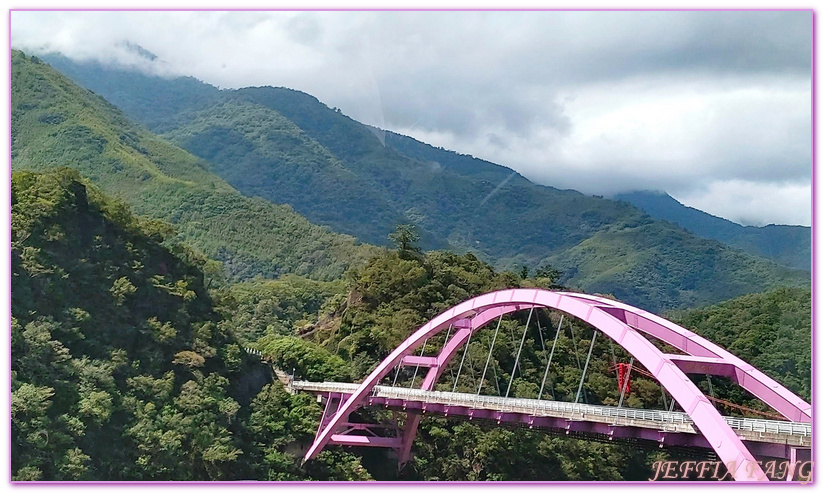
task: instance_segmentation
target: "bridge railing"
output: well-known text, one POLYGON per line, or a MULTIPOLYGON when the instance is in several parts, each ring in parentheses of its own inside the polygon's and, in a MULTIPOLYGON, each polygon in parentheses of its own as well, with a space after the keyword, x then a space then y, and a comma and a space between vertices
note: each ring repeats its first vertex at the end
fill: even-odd
MULTIPOLYGON (((379 397, 453 406, 537 415, 560 415, 568 417, 600 416, 606 418, 622 419, 677 425, 693 425, 691 418, 685 412, 640 409, 632 408, 594 405, 559 401, 516 398, 436 391, 384 386, 375 386, 370 394, 374 397, 379 397)), ((724 416, 725 420, 732 429, 750 432, 807 437, 811 437, 811 423, 805 423, 724 416)), ((358 384, 350 383, 293 381, 291 387, 297 390, 351 394, 358 388, 358 384)))
POLYGON ((470 407, 497 410, 505 412, 519 412, 538 415, 547 413, 569 415, 588 415, 677 424, 691 424, 691 420, 686 413, 611 407, 559 401, 518 398, 510 398, 438 391, 424 391, 416 389, 410 389, 376 386, 372 394, 377 397, 394 398, 400 398, 454 406, 470 407))

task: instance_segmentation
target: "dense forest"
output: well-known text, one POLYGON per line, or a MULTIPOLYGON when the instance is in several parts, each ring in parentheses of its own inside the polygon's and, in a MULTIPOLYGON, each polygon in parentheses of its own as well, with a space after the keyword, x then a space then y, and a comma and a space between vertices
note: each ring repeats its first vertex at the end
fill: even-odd
POLYGON ((14 173, 12 179, 12 476, 14 480, 95 480, 340 479, 369 479, 358 458, 340 451, 331 451, 301 470, 298 458, 285 452, 291 445, 312 438, 321 409, 309 395, 288 395, 279 383, 272 384, 265 367, 245 353, 225 315, 228 305, 213 300, 204 284, 204 257, 180 244, 162 245, 170 226, 135 218, 124 203, 106 197, 71 170, 64 169, 48 174, 14 173))
POLYGON ((702 237, 714 239, 752 254, 773 260, 787 266, 811 271, 811 228, 803 226, 770 224, 762 227, 744 226, 684 205, 664 192, 638 191, 619 194, 612 199, 628 202, 640 208, 653 217, 673 222, 702 237))
MULTIPOLYGON (((273 480, 328 479, 497 480, 646 479, 653 461, 667 453, 619 443, 595 443, 534 431, 438 418, 425 418, 415 443, 413 461, 399 473, 384 453, 333 449, 301 467, 300 455, 313 436, 322 409, 310 395, 289 395, 265 365, 244 351, 247 344, 262 351, 267 361, 309 380, 357 381, 415 327, 448 306, 488 290, 517 286, 556 287, 557 271, 545 270, 523 279, 522 273, 500 272, 471 255, 397 249, 380 253, 340 281, 327 282, 289 276, 273 281, 259 280, 235 284, 205 279, 206 257, 174 241, 172 226, 133 216, 123 202, 108 198, 70 169, 45 174, 15 172, 12 181, 12 465, 14 480, 61 479, 250 479, 273 480)), ((807 398, 810 393, 809 291, 801 289, 782 289, 676 315, 678 320, 731 349, 807 398)), ((558 365, 550 380, 552 399, 572 400, 581 371, 574 358, 584 353, 593 329, 575 321, 558 335, 558 365)), ((513 395, 534 398, 546 348, 540 348, 538 330, 549 339, 557 329, 558 317, 545 311, 532 322, 520 366, 514 378, 513 395)), ((596 344, 585 387, 586 402, 613 404, 617 394, 611 359, 626 357, 602 338, 596 344)), ((526 320, 516 316, 504 322, 485 386, 491 393, 509 380, 517 340, 526 320)), ((661 408, 664 396, 655 382, 638 377, 625 404, 634 407, 661 408)), ((489 342, 480 337, 469 346, 469 361, 481 362, 489 342)), ((479 384, 476 368, 457 381, 458 390, 472 390, 479 384)), ((714 391, 720 396, 747 402, 719 383, 714 391)), ((364 410, 364 419, 380 419, 379 412, 364 410)), ((440 386, 451 388, 454 382, 446 374, 440 386)), ((406 384, 412 376, 404 373, 397 384, 406 384)))
MULTIPOLYGON (((274 204, 276 197, 247 197, 215 173, 228 160, 248 156, 249 181, 266 187, 274 168, 256 168, 261 163, 285 163, 284 203, 301 198, 286 194, 310 183, 320 187, 329 176, 353 187, 363 175, 393 161, 413 177, 429 148, 396 135, 357 158, 372 132, 307 97, 270 89, 240 91, 214 105, 221 92, 190 79, 173 80, 142 113, 179 144, 213 130, 216 118, 241 134, 236 149, 210 132, 197 147, 213 146, 206 161, 139 126, 99 96, 77 86, 36 58, 12 52, 11 300, 11 474, 14 481, 93 480, 492 480, 647 480, 655 460, 681 457, 686 451, 652 444, 585 440, 546 431, 428 415, 422 420, 409 463, 398 471, 396 458, 386 450, 329 447, 315 460, 301 462, 324 410, 313 395, 289 393, 273 371, 281 368, 299 379, 358 382, 417 327, 456 303, 496 289, 528 287, 596 292, 623 300, 665 300, 647 306, 723 346, 809 400, 811 393, 811 296, 806 273, 791 270, 655 220, 630 207, 566 192, 541 211, 565 217, 568 231, 588 231, 552 255, 513 245, 540 260, 502 262, 487 250, 459 247, 405 212, 386 214, 382 192, 360 204, 362 216, 347 214, 359 201, 341 194, 338 210, 326 209, 328 220, 373 218, 375 247, 308 221, 295 206, 274 204), (324 131, 329 122, 338 122, 342 133, 324 131), (586 230, 575 213, 598 227, 586 230)), ((504 317, 485 375, 481 371, 494 331, 480 331, 467 347, 462 372, 455 360, 438 383, 438 389, 499 395, 510 384, 512 397, 536 398, 552 339, 557 349, 542 398, 574 402, 581 377, 583 403, 613 405, 620 399, 615 365, 629 356, 605 336, 595 339, 586 373, 582 367, 595 329, 546 309, 504 317), (522 355, 514 357, 524 333, 522 355)), ((696 384, 719 399, 734 403, 723 414, 760 417, 768 410, 727 380, 693 377, 696 384)), ((622 405, 663 410, 671 400, 658 383, 638 372, 622 405)), ((506 168, 451 153, 445 163, 456 181, 466 174, 490 183, 506 168)), ((517 176, 510 181, 528 205, 543 193, 517 176)), ((407 367, 384 383, 408 386, 421 378, 407 367)), ((388 410, 359 409, 357 420, 382 422, 388 410)), ((519 206, 515 196, 500 194, 495 205, 519 206)), ((494 238, 502 250, 510 238, 494 238)), ((426 347, 432 355, 443 338, 426 347)))

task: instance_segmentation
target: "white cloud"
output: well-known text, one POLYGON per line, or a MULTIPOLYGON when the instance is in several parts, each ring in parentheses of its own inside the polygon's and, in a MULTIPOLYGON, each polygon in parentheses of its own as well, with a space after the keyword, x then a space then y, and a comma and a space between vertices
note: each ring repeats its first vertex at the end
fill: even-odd
MULTIPOLYGON (((192 75, 222 88, 261 85, 284 86, 303 90, 358 120, 514 168, 539 183, 596 194, 648 188, 663 189, 678 197, 703 197, 708 211, 732 210, 718 206, 724 199, 709 191, 719 183, 750 183, 726 189, 740 195, 739 203, 768 203, 757 187, 787 183, 810 184, 810 13, 804 12, 132 12, 12 12, 12 45, 34 52, 59 51, 76 58, 114 60, 171 74, 192 75), (122 41, 133 42, 158 55, 162 63, 149 64, 121 46, 122 41)), ((758 208, 764 216, 737 215, 754 221, 808 223, 809 199, 804 209, 785 201, 758 208)))
POLYGON ((811 224, 811 185, 794 183, 760 183, 737 180, 711 182, 707 187, 681 195, 672 196, 687 205, 736 222, 749 225, 762 226, 770 224, 798 224, 807 226, 811 224))

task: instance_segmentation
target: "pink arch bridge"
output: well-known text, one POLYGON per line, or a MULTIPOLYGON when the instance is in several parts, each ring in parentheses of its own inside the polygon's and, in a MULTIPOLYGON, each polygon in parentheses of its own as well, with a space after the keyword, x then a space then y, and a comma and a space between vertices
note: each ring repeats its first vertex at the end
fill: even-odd
MULTIPOLYGON (((368 425, 348 422, 352 412, 370 403, 390 401, 377 399, 378 383, 398 365, 429 368, 421 384, 422 391, 432 391, 450 360, 475 332, 502 315, 534 308, 550 308, 585 321, 616 342, 651 373, 686 413, 700 434, 682 443, 712 448, 736 480, 758 481, 767 479, 750 448, 761 454, 794 459, 798 449, 787 445, 765 444, 744 440, 687 375, 695 373, 728 377, 791 422, 811 423, 811 406, 774 380, 717 345, 665 319, 640 309, 612 300, 584 294, 531 289, 512 289, 488 293, 466 301, 442 313, 415 331, 369 374, 362 383, 349 391, 338 393, 339 402, 336 411, 328 406, 315 439, 305 456, 306 460, 312 459, 328 444, 381 446, 396 448, 401 465, 407 460, 421 417, 419 413, 409 413, 402 431, 397 437, 382 437, 373 433, 366 436, 350 432, 367 429, 368 425), (437 356, 418 356, 411 354, 428 339, 447 329, 455 329, 437 356), (685 354, 665 353, 652 343, 647 335, 665 342, 685 354)), ((498 420, 534 423, 535 417, 512 411, 484 412, 498 420)), ((629 433, 647 439, 654 436, 661 442, 666 432, 629 427, 629 433)), ((599 423, 591 423, 581 429, 615 435, 615 427, 599 423)), ((483 410, 464 410, 465 415, 483 416, 483 410)), ((440 406, 447 415, 450 406, 440 406)))

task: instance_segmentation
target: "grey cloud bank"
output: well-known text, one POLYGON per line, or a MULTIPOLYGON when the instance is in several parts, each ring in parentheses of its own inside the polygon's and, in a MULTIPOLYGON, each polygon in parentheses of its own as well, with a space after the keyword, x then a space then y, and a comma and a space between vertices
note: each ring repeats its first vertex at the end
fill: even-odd
POLYGON ((219 87, 284 86, 305 91, 362 122, 410 135, 426 142, 510 166, 538 183, 605 195, 635 189, 663 189, 686 204, 746 224, 811 224, 811 13, 800 12, 12 12, 12 45, 33 53, 59 51, 71 57, 121 63, 165 75, 191 75, 219 87), (139 45, 158 57, 152 62, 124 43, 139 45))

